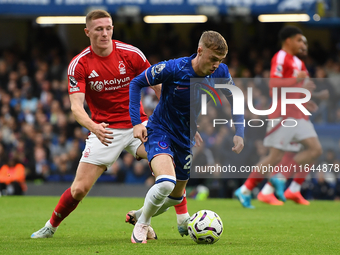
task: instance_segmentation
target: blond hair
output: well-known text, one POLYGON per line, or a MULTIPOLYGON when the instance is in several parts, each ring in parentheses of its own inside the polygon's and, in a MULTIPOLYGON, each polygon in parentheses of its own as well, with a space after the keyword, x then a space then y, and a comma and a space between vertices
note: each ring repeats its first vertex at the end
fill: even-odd
POLYGON ((86 15, 86 24, 87 26, 89 22, 93 20, 95 20, 101 18, 110 18, 112 21, 112 17, 111 16, 107 11, 103 10, 94 10, 90 12, 86 15))
POLYGON ((203 46, 217 52, 218 54, 223 55, 227 53, 228 51, 228 46, 226 41, 223 36, 219 33, 215 31, 205 31, 201 36, 199 42, 199 46, 203 46))

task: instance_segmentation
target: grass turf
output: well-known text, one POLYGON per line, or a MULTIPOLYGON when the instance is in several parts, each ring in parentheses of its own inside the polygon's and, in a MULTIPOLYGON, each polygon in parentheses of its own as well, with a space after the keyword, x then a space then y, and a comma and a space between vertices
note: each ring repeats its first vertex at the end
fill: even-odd
POLYGON ((220 240, 212 245, 197 245, 188 237, 182 237, 178 234, 177 229, 175 212, 173 208, 152 220, 152 224, 157 234, 159 239, 150 241, 146 244, 133 244, 129 241, 133 227, 124 222, 126 213, 130 210, 140 208, 143 203, 143 199, 135 198, 110 198, 88 197, 83 200, 72 214, 62 222, 54 237, 49 239, 31 239, 30 235, 35 231, 41 228, 49 218, 60 197, 8 197, 0 197, 0 254, 97 254, 213 254, 339 254, 340 248, 340 202, 312 201, 310 206, 297 205, 291 202, 286 202, 284 206, 274 207, 254 201, 255 210, 241 208, 239 201, 227 199, 209 199, 205 201, 188 200, 188 207, 191 214, 202 209, 209 209, 219 213, 224 225, 224 232, 220 240))

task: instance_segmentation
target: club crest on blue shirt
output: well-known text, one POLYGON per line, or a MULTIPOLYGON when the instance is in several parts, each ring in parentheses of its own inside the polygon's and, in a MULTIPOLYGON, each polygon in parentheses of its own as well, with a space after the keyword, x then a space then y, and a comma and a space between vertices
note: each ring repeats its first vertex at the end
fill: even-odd
POLYGON ((161 142, 158 142, 159 147, 163 149, 167 149, 169 145, 165 142, 163 141, 159 141, 161 142))
POLYGON ((157 74, 158 74, 165 68, 166 64, 162 63, 163 64, 159 64, 152 67, 151 72, 151 73, 153 77, 157 74))

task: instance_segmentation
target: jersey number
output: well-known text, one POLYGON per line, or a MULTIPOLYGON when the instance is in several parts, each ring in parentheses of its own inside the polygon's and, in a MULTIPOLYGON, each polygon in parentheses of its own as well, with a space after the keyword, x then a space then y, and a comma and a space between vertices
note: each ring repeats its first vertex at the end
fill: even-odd
POLYGON ((183 169, 189 169, 189 171, 191 167, 192 155, 191 154, 189 155, 184 159, 187 160, 188 160, 186 164, 184 165, 183 169))

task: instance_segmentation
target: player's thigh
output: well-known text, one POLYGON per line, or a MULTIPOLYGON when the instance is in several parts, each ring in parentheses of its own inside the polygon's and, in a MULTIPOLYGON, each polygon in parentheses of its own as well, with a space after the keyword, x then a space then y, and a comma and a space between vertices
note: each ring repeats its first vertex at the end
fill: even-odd
POLYGON ((160 154, 156 156, 155 156, 150 163, 150 165, 154 174, 156 178, 161 175, 168 175, 176 177, 175 176, 175 171, 172 157, 170 155, 166 154, 160 154))
POLYGON ((310 137, 308 138, 307 138, 301 141, 301 143, 306 149, 317 150, 315 151, 320 151, 320 155, 322 152, 322 147, 318 138, 319 137, 310 137))
POLYGON ((183 148, 175 145, 172 149, 173 149, 174 153, 174 159, 176 175, 176 179, 180 181, 187 181, 190 177, 190 172, 192 161, 192 155, 190 149, 191 148, 183 148))
POLYGON ((147 159, 147 153, 145 149, 145 147, 143 143, 142 142, 138 148, 137 147, 136 156, 135 155, 136 159, 147 159))
POLYGON ((186 186, 188 181, 186 180, 187 181, 176 180, 176 184, 174 189, 170 195, 171 196, 176 198, 181 197, 184 195, 186 186))
POLYGON ((284 155, 285 151, 282 150, 277 148, 271 147, 269 150, 268 158, 268 162, 265 163, 272 165, 273 166, 279 163, 282 159, 284 155))
MULTIPOLYGON (((122 129, 108 129, 113 132, 114 139, 112 141, 108 146, 103 145, 100 141, 95 134, 91 133, 86 140, 86 145, 81 157, 80 162, 87 163, 94 165, 101 166, 105 165, 107 169, 116 161, 121 153, 124 149, 128 138, 126 134, 127 131, 122 129)), ((131 130, 133 129, 128 129, 131 130)))
POLYGON ((89 190, 93 185, 106 169, 106 166, 102 165, 101 166, 95 165, 88 163, 83 162, 79 162, 78 168, 73 182, 71 188, 71 190, 76 188, 89 190))
MULTIPOLYGON (((129 129, 126 133, 126 141, 125 150, 134 156, 135 158, 140 159, 140 158, 147 159, 147 153, 145 150, 144 144, 143 144, 139 138, 134 138, 133 133, 133 129, 129 129)), ((146 126, 147 122, 148 121, 144 121, 142 124, 146 126)))

